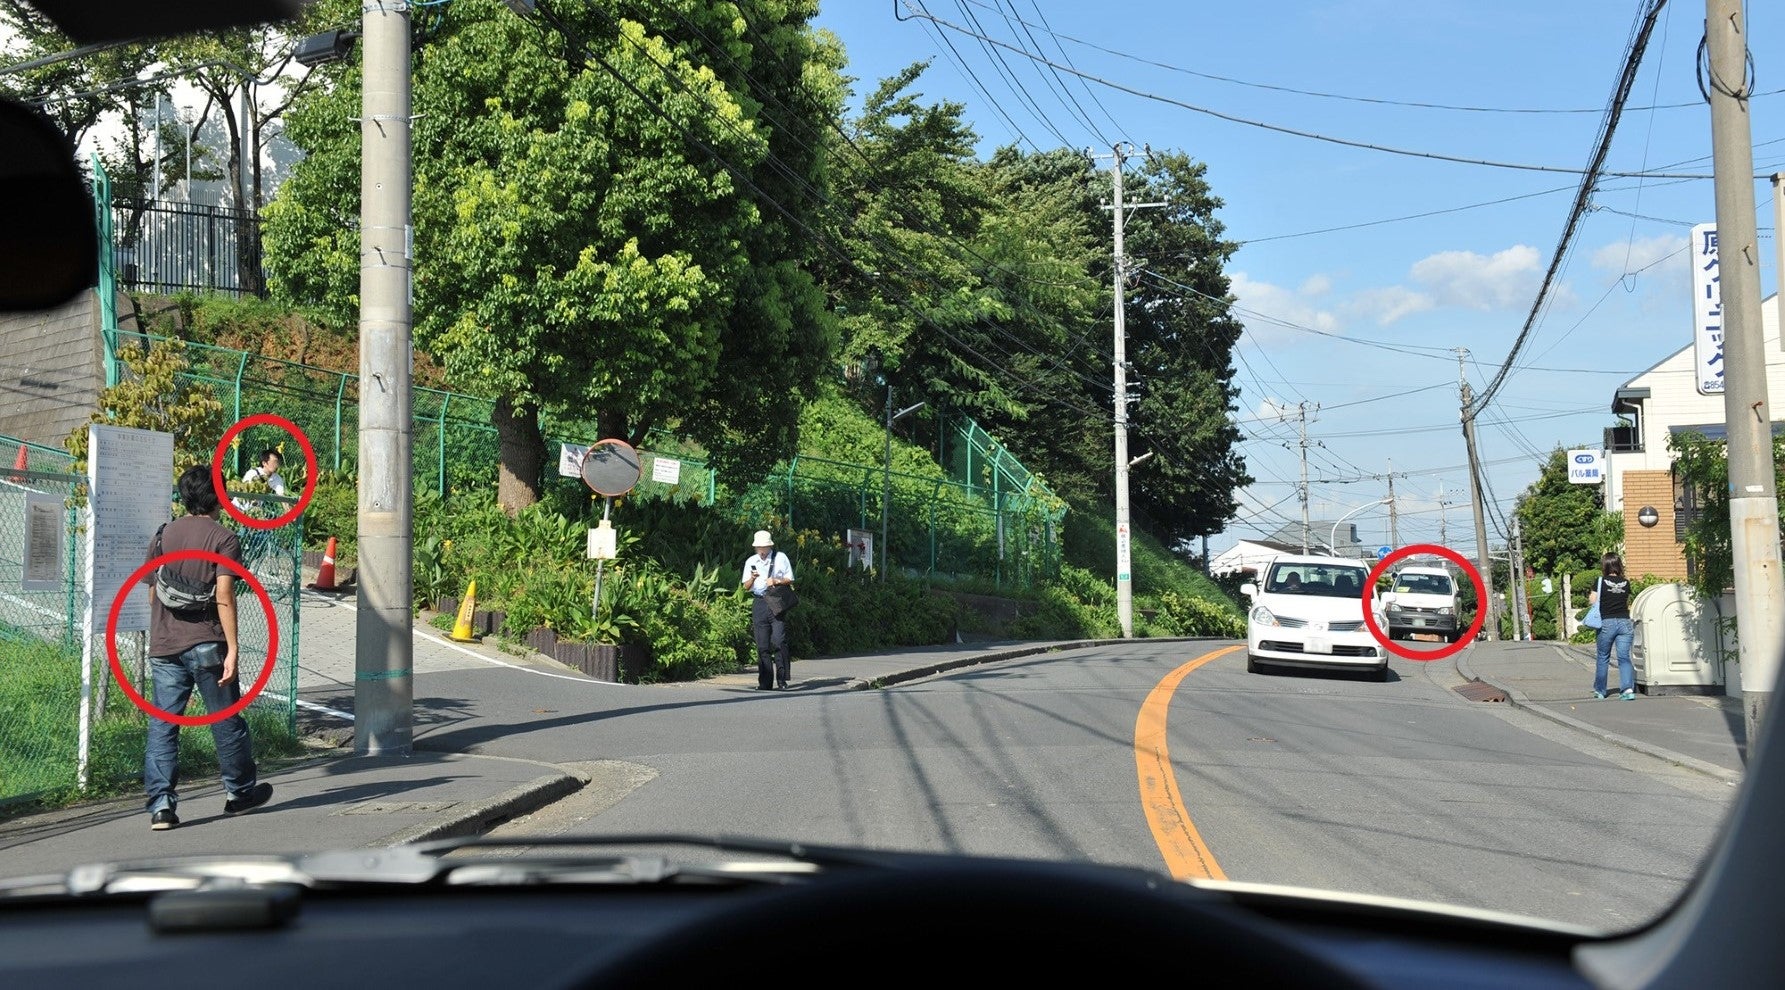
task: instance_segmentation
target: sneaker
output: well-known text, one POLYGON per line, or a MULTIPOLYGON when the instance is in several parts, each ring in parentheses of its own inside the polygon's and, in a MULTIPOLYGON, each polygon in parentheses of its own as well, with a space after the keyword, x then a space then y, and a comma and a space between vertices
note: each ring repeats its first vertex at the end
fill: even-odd
POLYGON ((224 809, 226 815, 235 815, 243 813, 265 804, 270 798, 273 792, 272 785, 262 782, 256 784, 243 796, 227 800, 224 809))
POLYGON ((1606 691, 1593 691, 1596 699, 1602 700, 1606 699, 1607 695, 1606 691))
POLYGON ((163 809, 153 813, 151 817, 151 829, 157 831, 170 830, 179 826, 179 820, 173 809, 163 809))
POLYGON ((1627 701, 1633 701, 1636 697, 1634 690, 1624 690, 1621 695, 1620 700, 1627 701))

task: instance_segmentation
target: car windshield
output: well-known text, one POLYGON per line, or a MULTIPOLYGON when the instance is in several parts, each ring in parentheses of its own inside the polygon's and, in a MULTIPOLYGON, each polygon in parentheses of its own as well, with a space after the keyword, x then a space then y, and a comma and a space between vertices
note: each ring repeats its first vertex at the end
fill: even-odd
POLYGON ((1393 587, 1394 591, 1401 593, 1448 595, 1453 591, 1452 581, 1446 576, 1436 574, 1414 573, 1402 573, 1396 577, 1393 587))
POLYGON ((1271 566, 1264 590, 1269 593, 1344 598, 1358 598, 1365 583, 1368 574, 1363 568, 1349 565, 1294 563, 1279 563, 1271 566))
MULTIPOLYGON (((79 4, 0 3, 0 93, 53 127, 89 201, 62 223, 95 224, 98 282, 56 308, 0 315, 0 879, 105 859, 355 849, 465 833, 739 834, 795 842, 1136 866, 1188 881, 1278 884, 1508 913, 1614 932, 1650 924, 1689 888, 1734 803, 1772 680, 1753 623, 1785 610, 1731 576, 1776 571, 1777 533, 1729 529, 1730 482, 1723 366, 1711 130, 1697 107, 1743 78, 1702 68, 1702 18, 1664 15, 1633 42, 1629 4, 1273 4, 1268 18, 1247 4, 589 0, 137 4, 51 21, 79 4), (1458 597, 1394 607, 1368 590, 1458 597), (288 20, 242 24, 236 10, 283 8, 288 20)), ((56 251, 1 153, 0 281, 25 282, 56 251)), ((1731 255, 1771 276, 1780 238, 1756 239, 1747 207, 1731 255)), ((1753 101, 1756 148, 1785 137, 1766 93, 1753 101)), ((1747 32, 1762 84, 1785 30, 1747 32)), ((1740 306, 1777 354, 1776 299, 1740 306)))

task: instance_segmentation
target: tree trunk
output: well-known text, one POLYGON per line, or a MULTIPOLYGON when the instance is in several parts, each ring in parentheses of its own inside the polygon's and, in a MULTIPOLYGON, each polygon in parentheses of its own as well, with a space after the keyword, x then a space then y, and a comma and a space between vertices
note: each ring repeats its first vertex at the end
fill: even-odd
POLYGON ((491 419, 497 429, 499 448, 498 503, 510 516, 538 501, 541 495, 541 476, 545 452, 543 438, 538 425, 536 409, 529 404, 520 404, 505 395, 494 402, 491 419))

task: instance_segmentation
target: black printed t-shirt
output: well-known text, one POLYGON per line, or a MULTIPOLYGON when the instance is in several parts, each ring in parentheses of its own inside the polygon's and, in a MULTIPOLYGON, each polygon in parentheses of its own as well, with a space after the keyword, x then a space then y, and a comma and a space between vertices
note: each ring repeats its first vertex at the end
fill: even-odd
MULTIPOLYGON (((206 609, 190 612, 175 612, 165 608, 151 590, 151 617, 149 635, 149 655, 156 657, 174 657, 202 643, 226 641, 217 607, 213 604, 206 609)), ((144 561, 163 554, 183 550, 208 551, 241 563, 240 538, 209 516, 184 516, 169 523, 163 530, 159 552, 152 539, 144 561)), ((182 580, 214 587, 219 566, 206 560, 178 560, 165 565, 182 580)), ((145 579, 146 584, 154 584, 154 574, 152 570, 145 579)))

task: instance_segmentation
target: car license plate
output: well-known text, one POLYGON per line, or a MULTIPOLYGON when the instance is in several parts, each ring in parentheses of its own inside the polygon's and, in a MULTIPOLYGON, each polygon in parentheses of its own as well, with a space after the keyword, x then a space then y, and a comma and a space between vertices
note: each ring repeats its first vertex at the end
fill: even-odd
POLYGON ((1318 654, 1331 654, 1334 648, 1330 639, 1322 637, 1309 637, 1304 643, 1304 652, 1318 654))

